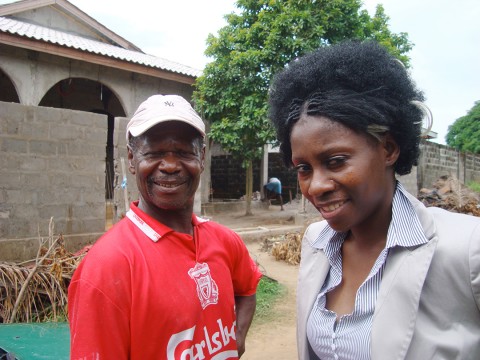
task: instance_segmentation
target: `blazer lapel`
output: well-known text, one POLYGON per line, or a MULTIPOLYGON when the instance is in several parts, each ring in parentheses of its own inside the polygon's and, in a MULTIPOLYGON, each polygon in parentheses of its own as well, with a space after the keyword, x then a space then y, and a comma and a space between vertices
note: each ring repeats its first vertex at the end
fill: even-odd
POLYGON ((301 293, 298 294, 299 301, 303 302, 303 306, 299 306, 299 308, 307 310, 307 316, 310 312, 317 297, 319 293, 327 275, 330 267, 328 260, 322 250, 311 248, 310 262, 303 267, 302 271, 299 275, 299 282, 302 283, 301 293))
POLYGON ((417 208, 416 210, 428 241, 426 244, 413 248, 394 248, 390 250, 377 299, 376 307, 373 319, 371 339, 372 360, 385 360, 385 354, 389 354, 388 359, 404 359, 413 335, 422 288, 438 241, 435 232, 433 220, 426 210, 417 208))
POLYGON ((297 308, 300 310, 298 315, 308 317, 312 308, 314 302, 321 289, 330 268, 329 262, 323 251, 311 246, 314 240, 327 224, 323 221, 310 225, 305 234, 302 244, 301 256, 302 260, 299 272, 298 279, 299 285, 297 293, 297 308))
POLYGON ((306 331, 308 317, 328 273, 330 266, 328 260, 322 251, 312 247, 308 241, 302 242, 302 262, 298 277, 299 285, 297 288, 297 336, 299 355, 299 359, 305 360, 310 358, 309 354, 306 331))

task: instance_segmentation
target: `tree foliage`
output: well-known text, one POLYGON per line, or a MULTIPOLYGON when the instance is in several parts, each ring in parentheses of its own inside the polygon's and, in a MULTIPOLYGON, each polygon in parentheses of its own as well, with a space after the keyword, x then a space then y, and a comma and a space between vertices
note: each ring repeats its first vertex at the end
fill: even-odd
POLYGON ((226 16, 228 25, 220 29, 217 36, 209 34, 205 54, 213 59, 206 67, 201 77, 197 80, 194 98, 197 108, 211 124, 210 137, 233 155, 245 160, 258 158, 263 144, 274 139, 274 134, 267 119, 267 97, 269 84, 273 74, 283 68, 287 63, 300 56, 319 47, 338 42, 347 38, 366 39, 375 39, 385 46, 408 66, 409 58, 405 55, 412 47, 405 33, 395 34, 388 29, 388 18, 385 13, 383 7, 379 5, 374 16, 370 17, 367 11, 361 9, 361 0, 239 0, 237 3, 238 13, 232 13, 226 16))
POLYGON ((465 116, 458 118, 453 124, 449 126, 446 138, 446 143, 450 146, 455 148, 463 152, 470 152, 480 154, 480 100, 475 102, 473 107, 468 112, 465 116))
POLYGON ((261 156, 264 143, 275 141, 275 134, 267 119, 267 98, 269 85, 273 75, 294 59, 317 48, 338 42, 345 39, 375 39, 408 66, 409 59, 405 54, 413 47, 405 33, 395 34, 388 29, 388 19, 381 4, 377 7, 375 15, 371 18, 366 10, 361 10, 362 0, 237 0, 237 12, 226 15, 227 25, 218 31, 217 36, 210 34, 207 39, 207 47, 205 54, 214 60, 207 64, 202 75, 197 80, 193 97, 197 109, 211 124, 209 137, 234 156, 241 159, 247 165, 261 156))

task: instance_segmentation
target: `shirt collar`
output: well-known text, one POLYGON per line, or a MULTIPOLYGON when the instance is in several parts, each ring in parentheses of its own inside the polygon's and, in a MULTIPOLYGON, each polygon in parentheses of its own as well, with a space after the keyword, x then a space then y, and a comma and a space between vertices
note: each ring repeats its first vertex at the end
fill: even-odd
MULTIPOLYGON (((153 241, 156 242, 162 237, 168 233, 174 231, 174 230, 156 220, 138 208, 138 201, 136 201, 131 203, 129 211, 127 212, 126 217, 144 233, 148 237, 153 241)), ((193 226, 196 226, 209 220, 198 217, 194 214, 192 214, 192 222, 193 226)))
POLYGON ((397 186, 392 205, 392 220, 390 224, 387 236, 387 246, 388 248, 396 246, 407 247, 412 247, 427 243, 428 241, 424 233, 424 231, 417 214, 412 204, 407 196, 407 192, 401 184, 401 183, 397 181, 397 186))
MULTIPOLYGON (((390 223, 387 235, 387 241, 386 248, 391 248, 396 246, 407 247, 414 247, 428 242, 418 217, 413 206, 407 197, 405 188, 397 181, 394 195, 392 203, 392 219, 390 223)), ((335 231, 327 224, 312 243, 312 247, 322 250, 326 253, 333 253, 338 251, 347 234, 335 231)))

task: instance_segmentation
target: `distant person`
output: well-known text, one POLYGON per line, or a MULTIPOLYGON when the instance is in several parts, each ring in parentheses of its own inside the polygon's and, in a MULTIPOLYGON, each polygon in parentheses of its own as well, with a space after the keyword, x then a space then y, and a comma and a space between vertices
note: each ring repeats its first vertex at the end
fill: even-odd
POLYGON ((264 192, 265 196, 264 200, 269 201, 269 203, 271 198, 277 198, 280 203, 281 209, 282 212, 284 209, 283 205, 282 190, 282 186, 281 182, 278 178, 274 177, 271 177, 268 183, 264 185, 264 192))
POLYGON ((480 359, 480 218, 425 206, 403 188, 395 176, 408 174, 417 163, 423 114, 417 104, 424 100, 403 65, 380 45, 372 41, 360 42, 351 41, 323 47, 290 63, 273 81, 270 94, 270 117, 275 126, 285 162, 296 169, 301 192, 315 207, 325 220, 309 225, 303 237, 297 294, 297 346, 300 360, 322 359, 359 360, 480 359))
POLYGON ((127 140, 129 171, 135 176, 140 199, 132 203, 125 217, 96 242, 74 273, 69 289, 68 299, 71 336, 71 359, 143 359, 237 359, 245 352, 245 339, 253 317, 256 305, 256 289, 261 275, 240 237, 228 228, 211 221, 204 220, 193 214, 194 196, 204 169, 205 153, 205 127, 202 120, 185 99, 175 95, 154 95, 142 103, 128 124, 126 134, 127 140))

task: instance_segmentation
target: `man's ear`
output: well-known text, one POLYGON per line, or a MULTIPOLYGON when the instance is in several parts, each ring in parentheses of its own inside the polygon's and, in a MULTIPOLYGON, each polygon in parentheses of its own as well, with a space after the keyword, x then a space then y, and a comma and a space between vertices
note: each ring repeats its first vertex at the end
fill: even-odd
POLYGON ((127 145, 128 161, 128 167, 129 171, 133 176, 136 173, 134 163, 134 157, 133 150, 130 145, 127 145))
POLYGON ((397 161, 400 154, 400 149, 397 143, 391 134, 387 132, 384 137, 382 141, 383 147, 384 148, 386 157, 385 156, 386 165, 389 166, 393 166, 396 162, 397 161))

